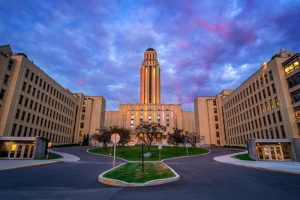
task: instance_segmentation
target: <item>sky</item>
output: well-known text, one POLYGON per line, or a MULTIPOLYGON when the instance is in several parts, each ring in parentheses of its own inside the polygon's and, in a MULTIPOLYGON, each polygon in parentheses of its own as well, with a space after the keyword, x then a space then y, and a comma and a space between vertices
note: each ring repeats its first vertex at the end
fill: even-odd
POLYGON ((214 96, 224 89, 235 89, 252 74, 260 68, 261 64, 267 61, 282 48, 295 52, 300 52, 299 28, 300 20, 300 0, 294 0, 250 0, 143 0, 81 0, 54 0, 48 1, 26 0, 0 0, 0 45, 10 44, 14 52, 23 52, 38 66, 64 87, 69 89, 73 92, 81 92, 87 95, 94 95, 105 96, 107 103, 107 110, 117 110, 120 103, 139 103, 140 70, 144 51, 150 46, 157 51, 161 70, 162 103, 182 103, 185 111, 193 110, 193 101, 196 96, 214 96))

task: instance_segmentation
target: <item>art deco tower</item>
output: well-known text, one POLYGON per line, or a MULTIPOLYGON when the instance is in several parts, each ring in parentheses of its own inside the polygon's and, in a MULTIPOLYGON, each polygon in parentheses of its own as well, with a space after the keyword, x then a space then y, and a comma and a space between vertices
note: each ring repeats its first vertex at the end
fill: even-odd
POLYGON ((145 52, 144 54, 144 58, 141 69, 141 73, 140 92, 140 103, 143 104, 160 104, 160 69, 159 64, 157 59, 157 55, 156 51, 152 48, 148 48, 145 52))

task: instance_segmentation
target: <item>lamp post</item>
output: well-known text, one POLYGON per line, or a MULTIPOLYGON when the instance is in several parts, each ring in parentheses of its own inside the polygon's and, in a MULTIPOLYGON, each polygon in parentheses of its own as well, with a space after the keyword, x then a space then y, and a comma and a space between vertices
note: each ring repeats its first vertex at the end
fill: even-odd
POLYGON ((48 146, 47 151, 47 159, 48 161, 49 153, 49 148, 51 148, 52 144, 53 143, 49 142, 47 148, 48 146))
POLYGON ((144 173, 144 133, 140 134, 141 137, 142 135, 142 155, 141 153, 142 159, 142 173, 144 173))

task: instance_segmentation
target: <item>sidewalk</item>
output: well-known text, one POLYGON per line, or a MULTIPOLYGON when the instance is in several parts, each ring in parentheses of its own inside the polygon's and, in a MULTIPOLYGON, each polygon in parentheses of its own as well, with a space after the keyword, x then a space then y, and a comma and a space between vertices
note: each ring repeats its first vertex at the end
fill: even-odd
POLYGON ((13 169, 17 168, 34 166, 45 165, 58 162, 76 162, 80 160, 81 159, 77 157, 70 154, 64 153, 63 153, 56 151, 50 150, 50 152, 57 154, 63 157, 63 158, 56 159, 50 160, 11 160, 7 159, 3 160, 0 160, 0 171, 3 170, 13 169))
POLYGON ((245 152, 243 152, 232 154, 216 157, 214 157, 214 160, 220 162, 230 164, 247 167, 266 170, 283 172, 287 173, 291 173, 300 174, 300 162, 295 162, 275 161, 251 161, 239 160, 232 157, 235 155, 248 153, 247 152, 246 150, 245 152))

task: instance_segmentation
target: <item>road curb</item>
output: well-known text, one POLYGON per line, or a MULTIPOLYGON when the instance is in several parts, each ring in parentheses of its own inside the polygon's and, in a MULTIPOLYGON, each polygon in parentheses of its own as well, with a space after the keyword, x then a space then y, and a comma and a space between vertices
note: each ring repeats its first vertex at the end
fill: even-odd
MULTIPOLYGON (((215 161, 227 164, 238 166, 249 168, 261 170, 267 171, 278 172, 293 174, 295 174, 299 175, 300 173, 300 172, 289 171, 285 170, 270 168, 259 166, 253 166, 241 163, 234 163, 230 161, 228 161, 220 160, 219 158, 224 156, 218 156, 213 158, 215 161)), ((232 154, 224 155, 225 156, 230 156, 232 159, 239 160, 239 159, 234 158, 235 155, 244 154, 248 152, 246 151, 242 152, 232 154)), ((262 161, 243 161, 246 162, 264 162, 262 161)))
MULTIPOLYGON (((98 176, 98 181, 104 184, 113 186, 126 187, 143 187, 154 186, 159 185, 166 184, 180 180, 180 175, 173 169, 165 163, 160 161, 147 161, 150 162, 159 162, 163 164, 172 171, 175 176, 170 178, 160 179, 153 180, 143 183, 130 183, 123 181, 120 180, 107 178, 103 177, 105 174, 127 163, 123 163, 117 166, 102 173, 98 176)), ((140 162, 138 161, 132 161, 135 162, 140 162)))

